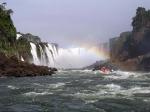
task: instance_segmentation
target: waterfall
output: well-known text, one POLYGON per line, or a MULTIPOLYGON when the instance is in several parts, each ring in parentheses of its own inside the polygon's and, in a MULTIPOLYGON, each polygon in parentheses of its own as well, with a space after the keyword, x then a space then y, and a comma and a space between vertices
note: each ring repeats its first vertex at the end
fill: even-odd
POLYGON ((55 64, 54 59, 54 54, 53 56, 54 52, 51 45, 49 44, 47 45, 45 45, 45 52, 48 58, 48 66, 54 66, 54 62, 55 64))
POLYGON ((34 43, 30 43, 31 49, 31 53, 33 58, 32 63, 36 64, 37 65, 41 65, 46 66, 55 67, 55 57, 56 57, 58 53, 57 52, 57 48, 54 44, 50 44, 44 43, 42 44, 41 42, 42 46, 39 44, 35 45, 34 43), (40 57, 38 57, 37 49, 39 49, 40 53, 40 57))
POLYGON ((22 35, 21 34, 17 34, 16 37, 17 41, 22 35))
POLYGON ((54 45, 52 45, 53 50, 55 58, 56 57, 58 56, 58 50, 56 46, 54 45))
MULTIPOLYGON (((31 51, 32 57, 33 57, 31 62, 37 65, 41 65, 45 66, 61 68, 81 68, 81 67, 89 65, 94 62, 98 60, 103 59, 103 52, 99 52, 102 51, 98 47, 86 48, 88 49, 80 47, 74 48, 65 48, 67 49, 59 48, 59 50, 56 44, 40 43, 36 43, 36 44, 31 42, 30 44, 31 46, 31 51)), ((102 46, 103 50, 105 47, 103 48, 102 46)))
POLYGON ((24 60, 22 56, 21 57, 21 61, 25 62, 24 61, 24 60))
POLYGON ((33 63, 37 65, 41 64, 39 62, 39 58, 38 58, 36 45, 34 43, 30 42, 31 48, 31 52, 33 59, 32 63, 33 63))
POLYGON ((40 61, 40 65, 48 66, 47 65, 47 60, 46 55, 44 49, 40 46, 42 45, 39 45, 41 58, 40 61))

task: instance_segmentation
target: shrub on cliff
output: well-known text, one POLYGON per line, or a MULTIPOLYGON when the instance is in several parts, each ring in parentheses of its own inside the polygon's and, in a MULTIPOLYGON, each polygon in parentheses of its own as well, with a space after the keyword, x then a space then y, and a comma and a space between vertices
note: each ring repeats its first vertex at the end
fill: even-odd
POLYGON ((136 12, 136 16, 134 17, 133 18, 132 24, 133 28, 133 31, 139 31, 141 27, 142 28, 143 26, 147 26, 145 25, 149 24, 150 20, 150 10, 146 10, 145 8, 139 7, 138 7, 136 12))
POLYGON ((27 62, 32 56, 30 50, 31 52, 31 49, 30 42, 25 38, 20 37, 16 42, 16 48, 18 49, 16 49, 19 55, 20 56, 18 57, 23 56, 23 59, 24 57, 27 62))
POLYGON ((10 9, 7 10, 3 4, 0 4, 0 40, 4 42, 10 42, 11 43, 15 42, 16 38, 16 29, 13 24, 11 17, 11 13, 14 12, 10 9))
POLYGON ((11 14, 14 12, 10 9, 6 9, 5 7, 6 3, 2 3, 1 5, 0 3, 0 51, 8 55, 13 54, 13 55, 16 54, 15 44, 16 38, 16 29, 13 24, 13 22, 11 18, 11 14))

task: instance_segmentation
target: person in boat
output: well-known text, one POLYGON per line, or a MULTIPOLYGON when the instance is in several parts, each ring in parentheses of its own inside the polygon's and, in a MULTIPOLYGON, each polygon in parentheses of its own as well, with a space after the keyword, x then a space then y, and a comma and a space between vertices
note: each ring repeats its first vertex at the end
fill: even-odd
POLYGON ((103 66, 103 67, 100 68, 100 72, 108 74, 109 73, 113 71, 108 67, 103 66))

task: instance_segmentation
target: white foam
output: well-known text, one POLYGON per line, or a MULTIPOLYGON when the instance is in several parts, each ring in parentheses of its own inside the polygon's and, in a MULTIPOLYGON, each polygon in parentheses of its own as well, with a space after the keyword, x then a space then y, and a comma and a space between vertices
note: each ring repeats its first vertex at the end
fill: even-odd
POLYGON ((73 96, 77 98, 81 98, 87 100, 87 101, 91 100, 95 100, 101 97, 101 96, 105 96, 103 95, 108 94, 108 92, 104 90, 101 90, 96 92, 90 93, 78 92, 74 94, 64 94, 64 96, 69 96, 67 95, 72 96, 73 96))
MULTIPOLYGON (((93 90, 95 91, 92 92, 91 90, 91 93, 87 93, 88 89, 86 92, 85 90, 80 92, 78 92, 74 94, 68 94, 71 96, 78 98, 80 98, 88 102, 89 100, 89 102, 93 100, 97 100, 101 98, 108 97, 115 97, 119 94, 124 96, 125 97, 129 97, 133 96, 133 95, 138 93, 141 94, 149 94, 150 92, 150 87, 132 87, 128 89, 123 88, 119 85, 113 84, 113 83, 111 84, 101 85, 97 85, 95 89, 98 91, 93 90)), ((67 94, 66 96, 68 96, 67 94)))
POLYGON ((57 88, 61 87, 65 85, 65 83, 59 83, 55 84, 49 84, 49 87, 52 88, 57 88))
POLYGON ((88 100, 87 99, 86 104, 93 103, 97 102, 99 100, 88 100))
POLYGON ((150 93, 150 87, 134 87, 128 90, 134 94, 137 93, 150 93))
POLYGON ((142 101, 146 102, 150 102, 150 99, 145 99, 142 101))
POLYGON ((85 83, 89 83, 93 81, 93 80, 88 79, 83 82, 85 83))
POLYGON ((17 41, 22 35, 21 34, 17 34, 16 37, 17 41))
POLYGON ((21 61, 25 62, 24 61, 24 59, 21 55, 21 61))
POLYGON ((121 86, 120 85, 112 84, 108 84, 106 85, 105 86, 105 87, 111 90, 120 90, 121 88, 121 86))
POLYGON ((33 59, 33 63, 37 65, 41 64, 40 63, 37 53, 37 49, 35 44, 31 42, 30 43, 31 48, 31 52, 33 59))
POLYGON ((118 71, 114 71, 112 75, 107 75, 103 76, 106 78, 115 79, 126 79, 130 77, 138 77, 140 75, 138 73, 134 72, 118 71))
POLYGON ((10 89, 15 90, 16 89, 20 89, 16 87, 11 85, 6 86, 10 89))
POLYGON ((49 95, 54 93, 48 92, 40 92, 42 93, 36 92, 30 92, 23 94, 26 96, 36 96, 49 95))
POLYGON ((85 69, 87 70, 82 70, 82 72, 89 73, 93 72, 92 73, 94 72, 91 70, 85 69))
POLYGON ((120 89, 119 91, 119 89, 116 91, 113 92, 116 94, 121 94, 127 96, 133 96, 135 94, 139 94, 137 93, 142 94, 149 94, 150 92, 150 87, 133 87, 129 89, 120 89))

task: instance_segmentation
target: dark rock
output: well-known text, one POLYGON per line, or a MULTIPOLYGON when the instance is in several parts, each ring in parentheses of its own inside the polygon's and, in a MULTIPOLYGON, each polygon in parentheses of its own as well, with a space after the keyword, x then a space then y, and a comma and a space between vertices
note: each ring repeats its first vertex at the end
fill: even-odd
POLYGON ((116 70, 119 68, 113 64, 108 60, 104 60, 106 61, 103 60, 101 61, 97 61, 93 64, 89 66, 83 68, 83 69, 87 69, 95 71, 95 70, 99 70, 103 67, 109 68, 111 70, 116 70))
POLYGON ((37 66, 33 64, 29 64, 18 60, 15 56, 9 57, 8 58, 5 54, 1 53, 0 54, 0 76, 11 76, 18 77, 33 76, 38 76, 51 75, 55 73, 56 70, 57 72, 57 69, 55 68, 51 68, 43 66, 37 66))
POLYGON ((129 41, 131 36, 131 32, 125 32, 121 33, 119 37, 114 38, 110 39, 110 56, 112 61, 115 61, 116 59, 120 60, 124 60, 128 58, 129 56, 129 52, 128 51, 129 47, 128 43, 129 45, 128 41, 129 41))
POLYGON ((18 33, 22 35, 21 38, 24 38, 28 40, 26 41, 32 42, 36 44, 41 43, 41 41, 40 37, 32 35, 33 34, 27 33, 28 34, 18 33))
POLYGON ((137 9, 137 11, 136 15, 133 19, 132 26, 133 24, 133 31, 131 32, 127 32, 123 33, 117 38, 110 39, 110 58, 112 63, 116 65, 125 70, 149 70, 150 72, 150 54, 149 56, 150 50, 150 10, 146 11, 145 8, 141 8, 141 7, 137 9))

